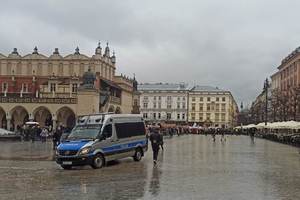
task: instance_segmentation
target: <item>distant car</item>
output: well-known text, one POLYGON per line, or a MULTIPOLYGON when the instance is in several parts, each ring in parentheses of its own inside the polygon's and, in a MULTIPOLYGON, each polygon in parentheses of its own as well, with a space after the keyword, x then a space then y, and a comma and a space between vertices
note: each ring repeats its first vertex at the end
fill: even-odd
POLYGON ((1 137, 3 135, 15 135, 15 133, 11 131, 9 131, 5 129, 0 128, 0 133, 1 137))
POLYGON ((21 135, 17 134, 14 132, 10 131, 0 128, 0 140, 5 141, 3 140, 7 141, 12 140, 10 141, 21 140, 21 135))

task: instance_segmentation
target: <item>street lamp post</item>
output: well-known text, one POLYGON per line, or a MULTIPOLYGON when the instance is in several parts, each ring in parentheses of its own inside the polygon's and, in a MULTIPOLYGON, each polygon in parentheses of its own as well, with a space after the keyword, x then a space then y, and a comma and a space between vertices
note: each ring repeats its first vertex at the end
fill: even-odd
POLYGON ((267 77, 264 83, 265 98, 265 126, 267 125, 268 119, 268 94, 269 82, 267 77))

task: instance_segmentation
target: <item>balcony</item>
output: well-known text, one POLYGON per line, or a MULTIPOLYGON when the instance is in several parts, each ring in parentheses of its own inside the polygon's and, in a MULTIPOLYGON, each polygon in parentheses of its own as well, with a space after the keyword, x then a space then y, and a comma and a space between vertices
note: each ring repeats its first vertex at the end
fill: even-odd
POLYGON ((77 97, 77 94, 75 93, 56 93, 48 92, 44 92, 39 94, 41 98, 70 98, 74 97, 73 98, 77 97))
POLYGON ((34 97, 0 97, 0 103, 19 103, 17 104, 24 103, 32 103, 37 104, 35 103, 50 104, 77 104, 77 98, 46 98, 42 97, 38 98, 34 97))

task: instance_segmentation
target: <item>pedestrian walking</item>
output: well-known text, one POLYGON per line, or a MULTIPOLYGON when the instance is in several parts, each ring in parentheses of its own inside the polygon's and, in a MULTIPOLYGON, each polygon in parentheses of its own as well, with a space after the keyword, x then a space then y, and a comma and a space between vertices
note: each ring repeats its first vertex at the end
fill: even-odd
POLYGON ((163 135, 162 131, 159 131, 160 139, 160 144, 159 144, 162 150, 163 151, 164 151, 164 147, 163 144, 164 146, 163 135))
POLYGON ((159 149, 161 142, 161 138, 160 134, 159 134, 157 129, 155 129, 151 132, 150 137, 150 139, 153 152, 153 161, 155 166, 157 163, 157 159, 159 151, 159 149))
POLYGON ((42 142, 46 142, 46 140, 48 136, 48 130, 45 128, 43 128, 41 134, 40 133, 41 139, 42 142))
POLYGON ((53 149, 54 151, 59 144, 62 133, 62 130, 60 126, 58 126, 56 130, 55 132, 54 130, 53 139, 53 149))
POLYGON ((39 127, 36 126, 32 127, 30 130, 29 128, 30 134, 30 135, 32 143, 36 142, 35 141, 38 130, 38 128, 39 127))

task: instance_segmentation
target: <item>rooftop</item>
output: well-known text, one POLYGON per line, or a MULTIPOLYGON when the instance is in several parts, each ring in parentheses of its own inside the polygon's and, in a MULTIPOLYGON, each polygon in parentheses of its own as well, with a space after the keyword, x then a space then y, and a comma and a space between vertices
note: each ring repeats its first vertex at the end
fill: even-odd
POLYGON ((181 90, 190 91, 196 91, 194 92, 201 91, 211 91, 220 92, 224 92, 225 90, 220 89, 217 87, 208 86, 194 85, 189 85, 185 83, 145 83, 143 84, 139 84, 138 86, 138 90, 145 91, 153 90, 168 91, 177 91, 181 90))
POLYGON ((184 83, 147 83, 143 84, 139 84, 138 86, 138 90, 144 90, 142 91, 149 90, 156 90, 171 91, 182 90, 186 90, 188 89, 188 85, 184 83))
POLYGON ((203 86, 197 85, 193 87, 192 86, 191 91, 213 91, 220 92, 224 92, 225 90, 220 89, 217 87, 207 86, 203 86))

